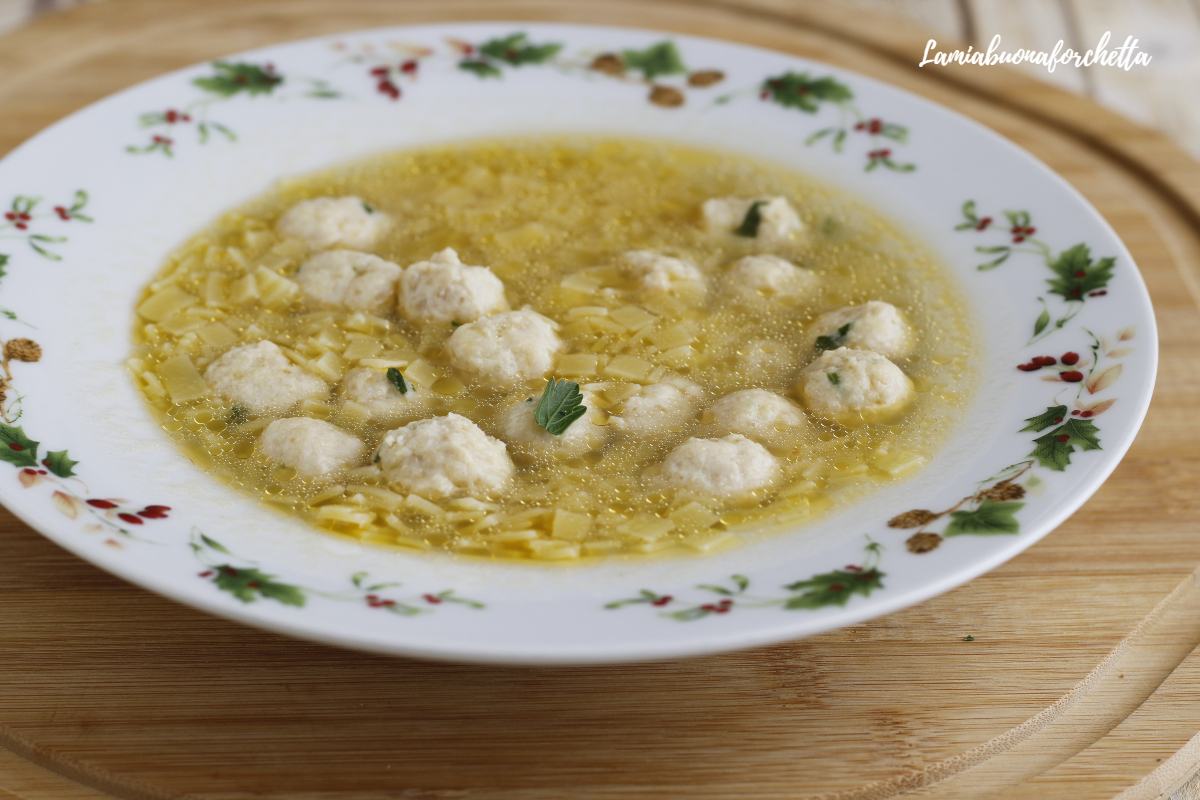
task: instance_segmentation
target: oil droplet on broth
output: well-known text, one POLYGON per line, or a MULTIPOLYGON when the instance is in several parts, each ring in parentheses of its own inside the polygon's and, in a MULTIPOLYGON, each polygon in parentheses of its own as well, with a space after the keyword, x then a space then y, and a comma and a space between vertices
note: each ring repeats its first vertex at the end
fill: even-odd
POLYGON ((291 480, 297 476, 297 470, 290 466, 282 465, 273 469, 271 476, 273 480, 280 482, 286 482, 291 480))

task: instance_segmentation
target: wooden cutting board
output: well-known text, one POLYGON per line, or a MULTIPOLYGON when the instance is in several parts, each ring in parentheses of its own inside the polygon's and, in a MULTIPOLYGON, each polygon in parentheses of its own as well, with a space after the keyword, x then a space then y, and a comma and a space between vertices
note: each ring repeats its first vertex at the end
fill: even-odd
POLYGON ((816 58, 886 80, 968 114, 1030 150, 1074 184, 1111 222, 1136 257, 1154 298, 1162 340, 1162 371, 1148 420, 1128 456, 1096 496, 1058 530, 1012 562, 954 592, 892 616, 807 640, 710 658, 624 667, 520 668, 444 665, 358 654, 272 635, 210 617, 134 588, 70 556, 4 512, 0 517, 0 798, 272 798, 302 800, 585 798, 888 798, 898 795, 933 798, 1158 798, 1179 789, 1199 761, 1200 577, 1200 414, 1200 167, 1169 142, 1082 100, 1000 68, 917 69, 926 36, 897 23, 796 0, 565 0, 443 0, 439 2, 368 0, 107 0, 38 22, 0 40, 0 154, 76 108, 161 72, 243 49, 305 36, 394 24, 483 19, 546 20, 630 25, 727 38, 816 58))

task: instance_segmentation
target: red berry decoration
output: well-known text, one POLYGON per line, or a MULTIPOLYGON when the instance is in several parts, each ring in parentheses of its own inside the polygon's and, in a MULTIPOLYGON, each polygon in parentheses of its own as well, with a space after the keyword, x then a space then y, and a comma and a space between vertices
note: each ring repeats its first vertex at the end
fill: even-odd
POLYGON ((1058 442, 1065 442, 1070 439, 1070 435, 1067 434, 1063 434, 1056 437, 1058 442))
POLYGON ((107 500, 97 499, 90 499, 86 501, 86 503, 96 508, 103 509, 108 509, 117 508, 116 504, 107 500))
POLYGON ((134 524, 139 525, 143 524, 143 520, 133 514, 125 513, 118 514, 118 518, 129 524, 134 524))
POLYGON ((1062 373, 1060 377, 1064 381, 1073 383, 1082 381, 1084 376, 1080 371, 1070 371, 1062 373))
POLYGON ((1071 366, 1077 364, 1080 357, 1078 353, 1072 352, 1067 352, 1061 356, 1061 362, 1065 365, 1071 366))
POLYGON ((1055 358, 1047 356, 1038 356, 1031 359, 1031 363, 1041 366, 1052 366, 1057 363, 1055 358))
POLYGON ((1042 366, 1035 363, 1028 363, 1024 364, 1021 364, 1017 367, 1019 370, 1029 372, 1039 370, 1042 366))

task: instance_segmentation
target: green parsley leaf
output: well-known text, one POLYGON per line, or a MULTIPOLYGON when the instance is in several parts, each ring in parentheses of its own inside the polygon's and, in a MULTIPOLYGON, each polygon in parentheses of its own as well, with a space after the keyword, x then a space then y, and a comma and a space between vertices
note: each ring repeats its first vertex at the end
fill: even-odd
POLYGON ((249 415, 245 408, 234 405, 231 409, 226 421, 230 425, 239 425, 244 423, 249 420, 249 415))
POLYGON ((986 498, 976 510, 951 512, 951 521, 944 530, 942 535, 947 537, 966 534, 977 535, 1004 534, 1014 534, 1019 532, 1019 524, 1013 515, 1026 505, 1020 502, 999 502, 986 498))
POLYGON ((830 383, 834 385, 840 385, 840 375, 836 372, 831 372, 827 373, 827 377, 830 383))
POLYGON ((403 395, 407 394, 409 388, 405 379, 400 370, 394 367, 389 367, 386 372, 387 380, 403 395))
POLYGON ((644 50, 624 50, 621 56, 627 69, 641 71, 646 80, 652 80, 661 75, 668 75, 679 74, 687 71, 683 61, 673 41, 667 40, 656 44, 644 50))
POLYGON ((1081 243, 1062 252, 1056 260, 1048 265, 1058 277, 1046 280, 1051 285, 1050 292, 1061 296, 1068 300, 1082 300, 1089 292, 1105 287, 1111 278, 1115 264, 1115 257, 1106 257, 1093 264, 1087 245, 1081 243))
POLYGON ((462 327, 463 323, 456 321, 451 321, 450 325, 454 328, 462 327))
POLYGON ((582 405, 582 397, 578 383, 551 378, 534 413, 535 422, 553 435, 560 435, 568 429, 571 424, 586 413, 587 407, 582 405))
POLYGON ((814 346, 818 353, 830 350, 836 350, 844 345, 849 332, 853 324, 852 322, 848 322, 839 328, 836 334, 832 336, 826 335, 820 336, 816 338, 814 346))
POLYGON ((739 236, 751 238, 757 237, 758 230, 762 221, 760 207, 766 205, 766 201, 755 201, 749 208, 740 226, 734 230, 734 234, 739 236))
POLYGON ((374 207, 367 203, 363 201, 362 205, 365 211, 369 214, 375 213, 374 207))
POLYGON ((975 641, 975 637, 972 636, 974 635, 969 635, 963 638, 964 643, 965 642, 971 642, 975 641))

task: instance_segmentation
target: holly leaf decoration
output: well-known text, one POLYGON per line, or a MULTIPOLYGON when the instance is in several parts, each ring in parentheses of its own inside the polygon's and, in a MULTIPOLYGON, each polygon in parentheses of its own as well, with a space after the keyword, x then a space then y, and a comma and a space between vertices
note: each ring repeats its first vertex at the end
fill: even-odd
POLYGON ((683 73, 687 71, 686 67, 674 43, 670 39, 656 44, 644 50, 622 50, 622 59, 627 69, 641 71, 646 80, 652 80, 661 75, 670 75, 683 73))
POLYGON ((788 585, 784 588, 794 592, 804 592, 788 599, 783 607, 791 610, 802 609, 814 609, 830 605, 845 606, 853 593, 868 596, 874 590, 882 587, 883 573, 871 569, 859 572, 841 570, 815 575, 811 578, 788 585))
POLYGON ((1098 430, 1091 420, 1070 419, 1065 424, 1034 440, 1036 448, 1030 455, 1038 459, 1042 466, 1058 471, 1063 471, 1070 462, 1070 455, 1077 445, 1082 451, 1101 449, 1097 436, 1098 430))
POLYGON ((1050 292, 1059 295, 1068 300, 1081 300, 1087 293, 1105 287, 1112 276, 1116 258, 1106 257, 1093 264, 1088 247, 1081 243, 1062 252, 1057 259, 1049 264, 1050 268, 1058 277, 1046 280, 1050 285, 1050 292))
POLYGON ((582 405, 582 397, 578 383, 562 380, 556 381, 552 376, 534 413, 535 422, 553 435, 560 435, 568 429, 571 424, 586 413, 587 407, 582 405))
POLYGON ((501 70, 489 63, 481 60, 465 60, 458 63, 459 69, 466 71, 475 73, 479 78, 500 77, 502 74, 501 70))
POLYGON ((65 478, 74 476, 76 474, 72 468, 80 462, 68 458, 68 451, 65 449, 61 451, 48 451, 47 456, 42 463, 48 470, 57 476, 65 478))
POLYGON ((853 94, 849 88, 830 77, 811 79, 807 73, 794 73, 789 71, 777 77, 767 79, 762 86, 762 90, 769 93, 770 99, 782 106, 796 108, 807 113, 814 113, 818 110, 820 101, 843 102, 853 98, 853 94))
POLYGON ((948 537, 967 534, 975 535, 1016 534, 1019 530, 1019 523, 1014 517, 1015 513, 1024 507, 1024 502, 999 502, 985 498, 979 507, 970 511, 955 511, 950 514, 951 520, 941 535, 948 537))
POLYGON ((254 64, 221 62, 213 62, 213 67, 216 73, 214 76, 194 79, 193 84, 204 90, 228 97, 244 92, 252 96, 272 93, 277 85, 283 82, 284 78, 254 64))
POLYGON ((275 582, 273 577, 253 568, 237 568, 227 565, 214 566, 216 577, 212 580, 220 589, 229 593, 245 603, 251 603, 260 597, 275 600, 286 605, 303 606, 307 600, 302 590, 294 586, 275 582))
POLYGON ((4 461, 19 467, 34 467, 38 466, 37 455, 39 443, 28 438, 20 426, 11 426, 0 422, 0 461, 4 461))
POLYGON ((490 40, 480 47, 481 55, 516 66, 543 63, 558 53, 562 49, 562 44, 552 43, 537 45, 527 44, 527 34, 520 32, 503 38, 490 40))
POLYGON ((1052 425, 1057 424, 1067 417, 1067 406, 1057 406, 1055 407, 1048 407, 1045 413, 1025 420, 1029 424, 1017 432, 1024 432, 1028 431, 1039 432, 1052 425))

